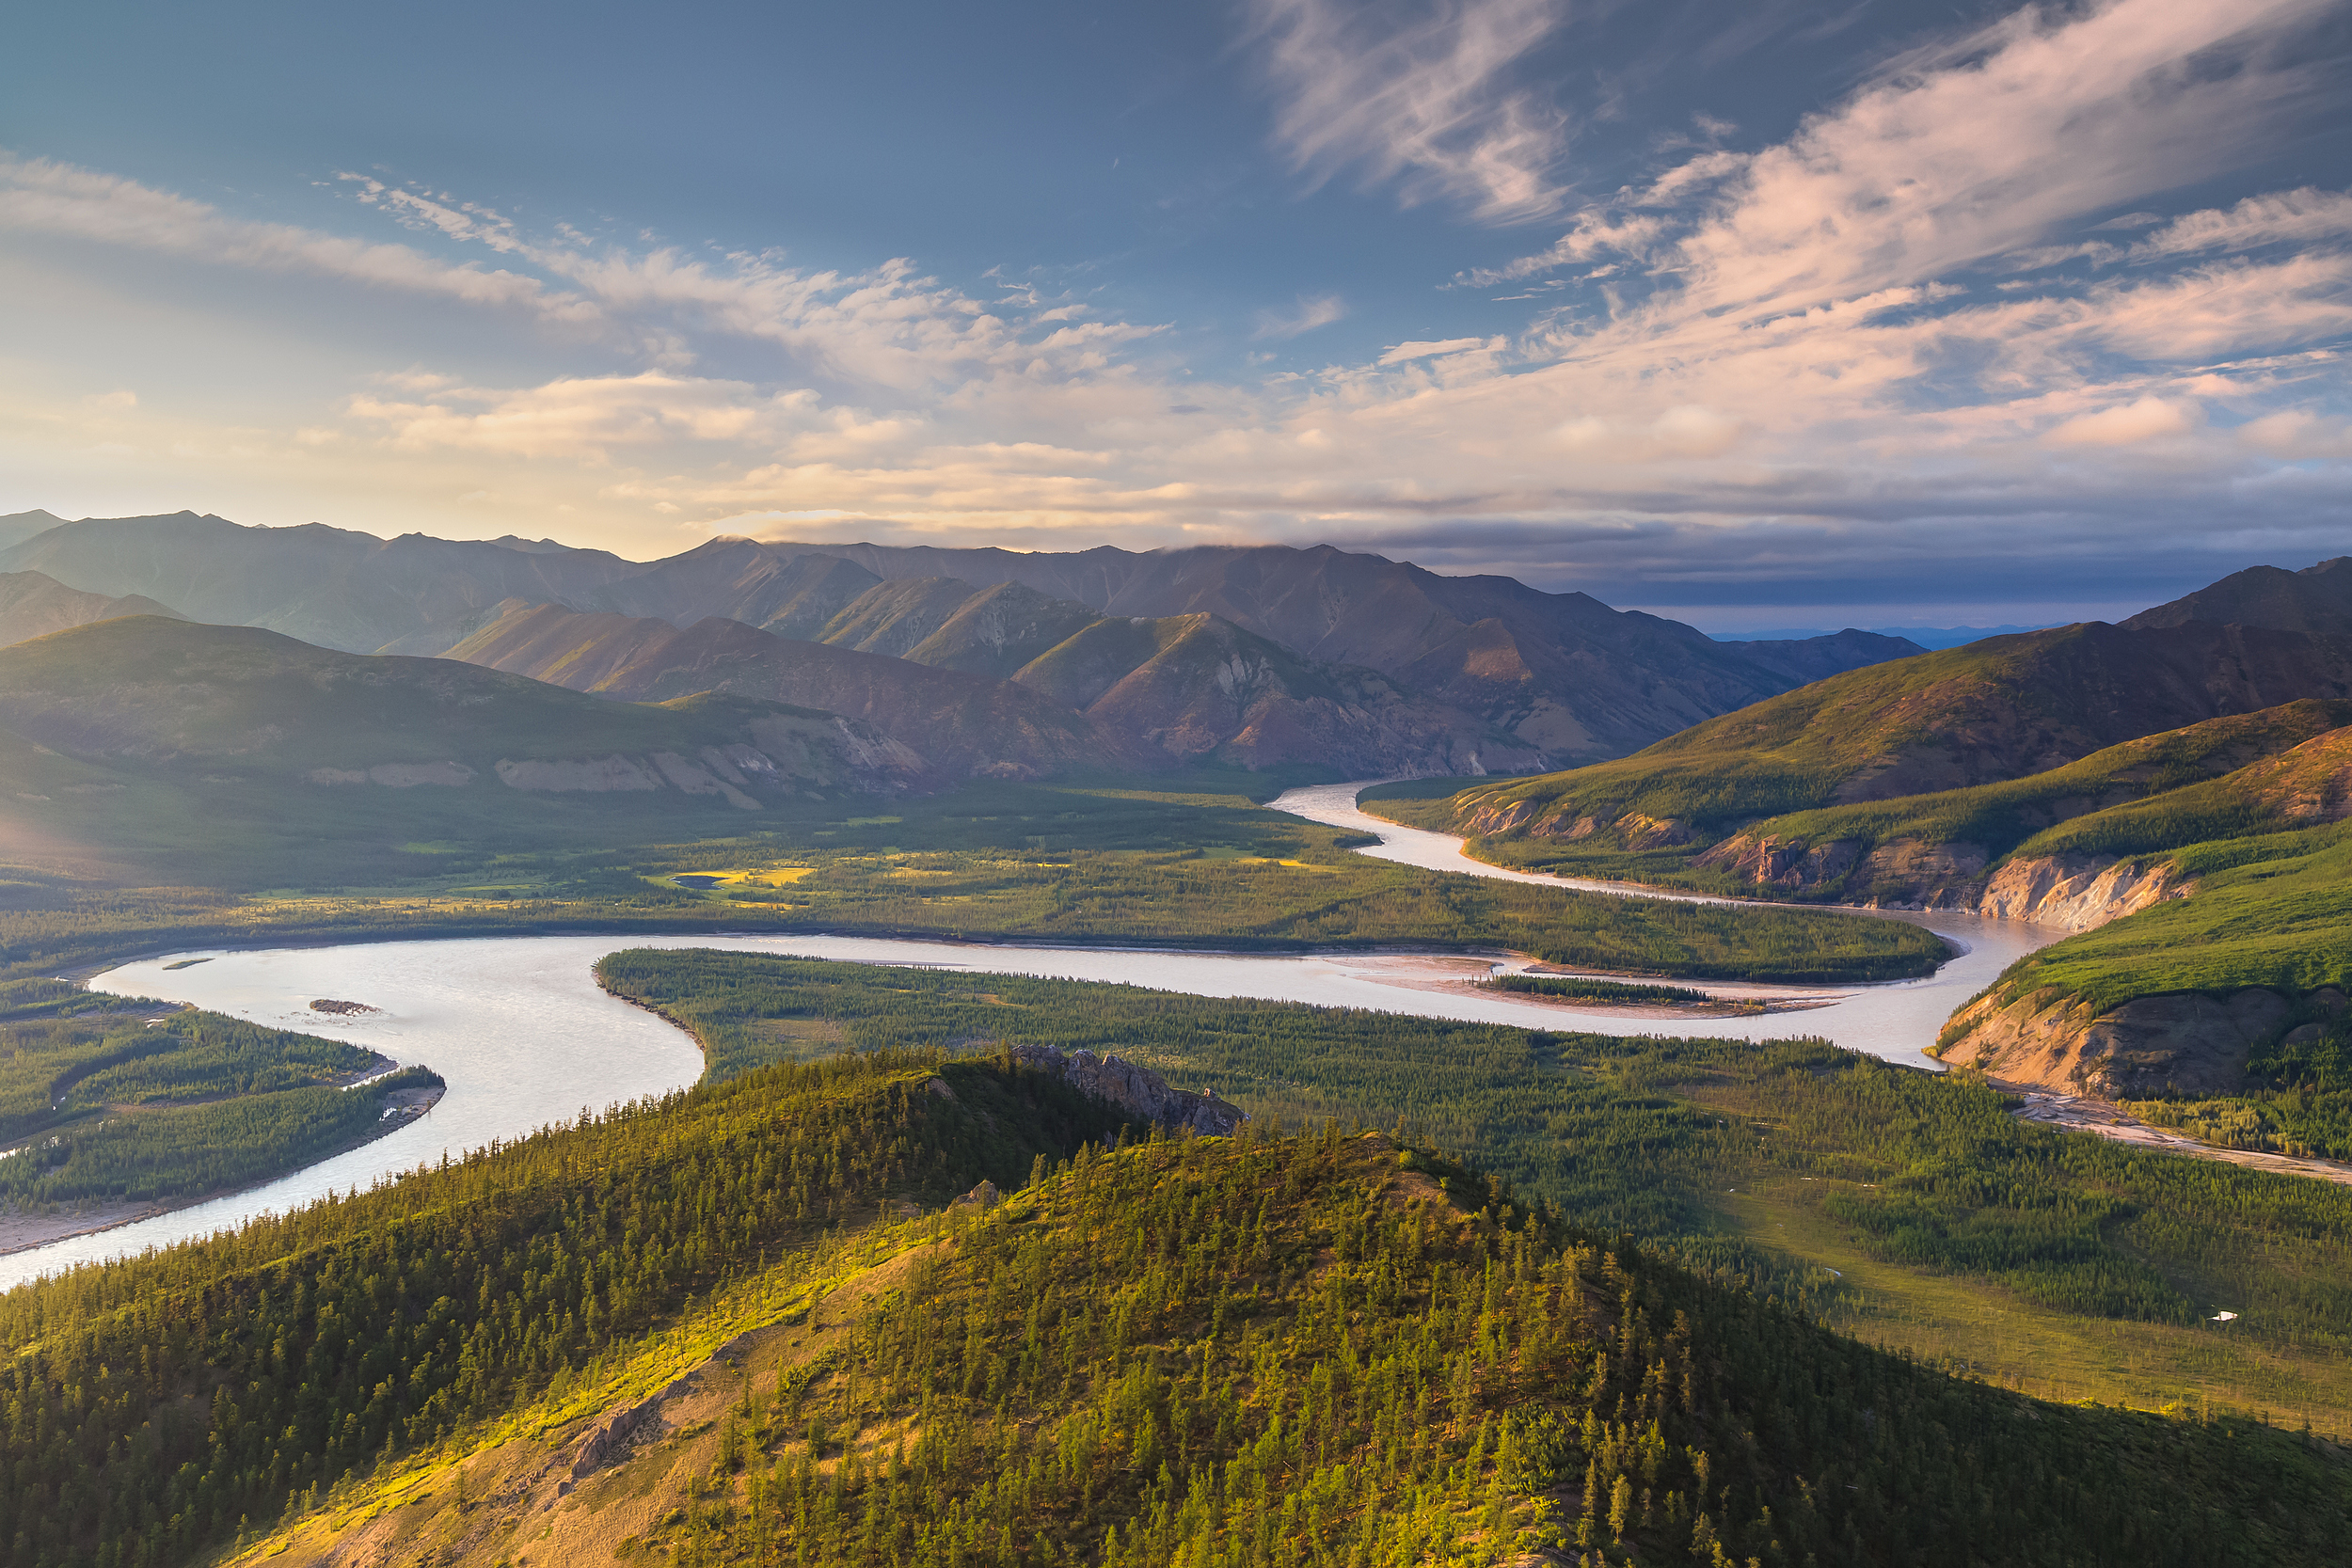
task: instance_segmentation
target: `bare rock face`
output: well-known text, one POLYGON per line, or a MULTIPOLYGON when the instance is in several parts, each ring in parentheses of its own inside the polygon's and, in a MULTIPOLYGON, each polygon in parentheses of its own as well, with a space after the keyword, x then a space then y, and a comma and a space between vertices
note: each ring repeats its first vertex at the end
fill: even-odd
POLYGON ((2162 901, 2187 896, 2196 884, 2180 879, 2169 861, 2149 863, 2103 857, 2058 855, 2011 861, 1992 876, 1978 902, 1978 912, 1988 917, 2020 919, 2083 931, 2136 912, 2162 901))
POLYGON ((2043 990, 2004 1002, 1997 991, 1978 999, 1956 1015, 1944 1033, 1938 1054, 1951 1066, 1976 1068, 2008 1082, 2040 1085, 2063 1093, 2119 1100, 2160 1095, 2230 1093, 2244 1087, 2249 1052, 2278 1030, 2293 1007, 2288 1000, 2266 989, 2249 988, 2224 999, 2191 993, 2136 998, 2106 1013, 2094 1015, 2088 1005, 2072 996, 2043 990))
POLYGON ((1023 1044, 1010 1048, 1015 1058, 1029 1067, 1057 1074, 1080 1091, 1173 1131, 1187 1128, 1203 1136, 1230 1135, 1248 1118, 1247 1114, 1214 1094, 1174 1089, 1159 1075, 1109 1053, 1100 1055, 1087 1050, 1066 1053, 1049 1046, 1023 1044))
POLYGON ((1848 840, 1833 840, 1818 843, 1741 834, 1724 842, 1692 863, 1698 867, 1729 871, 1761 891, 1796 892, 1844 879, 1863 857, 1858 843, 1848 840))

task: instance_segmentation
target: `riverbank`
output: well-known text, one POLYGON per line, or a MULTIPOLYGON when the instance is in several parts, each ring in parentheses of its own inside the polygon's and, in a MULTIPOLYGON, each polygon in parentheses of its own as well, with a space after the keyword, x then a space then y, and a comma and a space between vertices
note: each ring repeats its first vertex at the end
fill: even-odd
MULTIPOLYGON (((232 1199, 285 1180, 290 1172, 281 1170, 255 1180, 165 1199, 149 1199, 29 1210, 11 1205, 0 1207, 0 1258, 83 1237, 90 1237, 144 1221, 153 1220, 212 1202, 232 1199)), ((425 1117, 443 1097, 447 1087, 425 1085, 390 1090, 384 1095, 386 1113, 363 1136, 348 1139, 294 1169, 308 1168, 367 1147, 425 1117)), ((347 1075, 338 1086, 348 1092, 401 1069, 401 1064, 378 1053, 368 1068, 347 1075)))

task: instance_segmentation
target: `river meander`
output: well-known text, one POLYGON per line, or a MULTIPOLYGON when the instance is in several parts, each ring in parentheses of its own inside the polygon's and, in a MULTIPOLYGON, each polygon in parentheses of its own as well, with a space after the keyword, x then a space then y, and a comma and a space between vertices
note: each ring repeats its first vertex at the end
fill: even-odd
MULTIPOLYGON (((881 964, 920 965, 1130 984, 1201 995, 1289 1001, 1532 1027, 1768 1038, 1821 1034, 1849 1048, 1921 1067, 1934 1066, 1922 1053, 1951 1011, 2019 957, 2065 934, 2051 928, 1963 915, 1890 913, 1928 927, 1965 950, 1931 979, 1811 990, 1812 1008, 1756 1016, 1694 1019, 1591 1011, 1465 989, 1503 957, 1365 952, 1284 956, 781 934, 665 937, 526 936, 167 955, 123 965, 93 979, 91 989, 179 1001, 265 1024, 341 1037, 440 1072, 449 1091, 427 1116, 369 1145, 245 1193, 0 1258, 0 1290, 81 1262, 103 1260, 197 1237, 469 1151, 606 1105, 686 1086, 703 1070, 698 1048, 680 1030, 597 989, 591 971, 601 955, 627 946, 705 947, 881 964), (378 1011, 338 1016, 310 1009, 321 997, 361 1003, 378 1011)), ((1486 865, 1463 856, 1459 839, 1380 821, 1355 809, 1356 784, 1293 791, 1273 804, 1297 816, 1380 835, 1364 852, 1426 868, 1649 895, 1486 865)), ((1708 985, 1716 993, 1791 995, 1807 988, 1708 985)))

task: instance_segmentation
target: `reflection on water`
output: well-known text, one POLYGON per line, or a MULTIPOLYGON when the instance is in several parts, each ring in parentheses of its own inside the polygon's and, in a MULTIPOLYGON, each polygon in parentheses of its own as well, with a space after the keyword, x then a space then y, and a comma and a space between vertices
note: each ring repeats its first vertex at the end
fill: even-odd
MULTIPOLYGON (((220 1229, 577 1117, 580 1111, 686 1086, 702 1071, 697 1048, 674 1026, 600 991, 591 971, 599 956, 624 946, 706 947, 882 964, 920 965, 1130 984, 1201 995, 1279 1000, 1541 1028, 1716 1035, 1756 1039, 1822 1034, 1850 1048, 1916 1065, 1948 1013, 2016 958, 2063 933, 1967 916, 1902 914, 1968 949, 1930 980, 1819 990, 1829 1005, 1791 1014, 1685 1021, 1580 1009, 1451 986, 1489 971, 1487 958, 1381 952, 1279 956, 1012 945, 799 935, 642 939, 603 936, 509 937, 157 957, 101 974, 92 989, 176 1000, 266 1024, 341 1037, 442 1073, 450 1090, 431 1114, 374 1143, 246 1194, 0 1259, 0 1289, 79 1262, 114 1258, 220 1229), (382 1010, 336 1018, 310 1010, 315 997, 354 1000, 382 1010)), ((1435 869, 1559 885, 1562 879, 1486 866, 1462 856, 1458 839, 1386 823, 1355 810, 1356 784, 1294 791, 1274 803, 1286 812, 1381 836, 1367 853, 1435 869)))

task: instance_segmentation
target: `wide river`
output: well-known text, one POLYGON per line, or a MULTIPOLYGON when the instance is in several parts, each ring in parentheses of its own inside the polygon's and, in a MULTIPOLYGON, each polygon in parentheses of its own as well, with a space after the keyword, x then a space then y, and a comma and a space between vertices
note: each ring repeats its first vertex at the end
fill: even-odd
MULTIPOLYGON (((81 1262, 109 1259, 229 1227, 577 1117, 580 1112, 686 1086, 703 1071, 698 1047, 677 1028, 602 992, 591 974, 596 958, 622 946, 705 947, 832 959, 1120 982, 1200 995, 1279 1000, 1556 1029, 1720 1035, 1756 1039, 1815 1034, 1887 1059, 1932 1068, 1922 1053, 1953 1009, 2020 957, 2065 934, 2053 928, 1959 915, 1895 913, 1947 937, 1964 951, 1931 979, 1816 990, 1822 1006, 1759 1016, 1693 1020, 1587 1011, 1470 990, 1460 985, 1502 958, 1367 952, 1288 956, 979 943, 787 934, 666 937, 540 936, 371 943, 275 950, 187 952, 126 964, 93 978, 92 990, 183 1002, 270 1025, 337 1037, 439 1071, 449 1090, 430 1114, 365 1147, 242 1194, 0 1258, 0 1290, 81 1262), (314 998, 359 1002, 378 1011, 339 1017, 310 1010, 314 998)), ((1644 895, 1648 892, 1491 867, 1465 857, 1459 838, 1384 822, 1358 811, 1354 784, 1294 790, 1272 803, 1277 810, 1380 836, 1364 853, 1432 869, 1644 895)), ((1788 995, 1805 988, 1708 984, 1719 995, 1788 995)))

